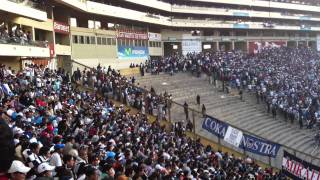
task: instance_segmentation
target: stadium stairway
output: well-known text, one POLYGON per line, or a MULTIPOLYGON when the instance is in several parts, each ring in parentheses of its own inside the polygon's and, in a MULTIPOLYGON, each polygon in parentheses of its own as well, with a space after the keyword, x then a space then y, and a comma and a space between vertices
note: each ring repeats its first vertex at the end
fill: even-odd
MULTIPOLYGON (((214 117, 220 120, 264 138, 271 141, 284 145, 308 154, 320 157, 318 152, 314 152, 314 140, 313 142, 314 131, 307 129, 300 129, 297 122, 293 124, 284 121, 283 115, 278 115, 277 119, 273 119, 272 115, 266 112, 266 108, 264 103, 257 104, 254 96, 244 92, 244 101, 241 101, 235 90, 233 90, 228 94, 221 92, 222 87, 220 83, 215 87, 209 83, 209 79, 203 75, 200 79, 188 73, 179 73, 172 76, 167 74, 153 75, 147 73, 142 77, 136 77, 138 86, 150 89, 152 85, 157 93, 164 93, 165 91, 172 95, 174 101, 182 105, 183 105, 186 100, 190 108, 201 111, 201 106, 199 108, 196 102, 196 95, 199 94, 201 98, 201 105, 205 104, 206 108, 206 114, 214 117)), ((180 121, 185 122, 186 118, 184 112, 183 107, 173 103, 171 110, 171 120, 174 122, 180 121)), ((208 131, 202 129, 202 119, 200 114, 196 113, 195 117, 196 133, 206 137, 213 137, 208 131)), ((192 117, 191 111, 188 117, 192 117)))

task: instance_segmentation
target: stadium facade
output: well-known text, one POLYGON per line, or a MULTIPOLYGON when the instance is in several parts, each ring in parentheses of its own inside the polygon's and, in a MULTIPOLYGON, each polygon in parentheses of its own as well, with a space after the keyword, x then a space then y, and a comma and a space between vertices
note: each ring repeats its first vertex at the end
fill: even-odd
POLYGON ((37 1, 27 0, 3 0, 0 6, 1 22, 0 61, 16 70, 21 69, 26 62, 31 62, 46 65, 53 69, 61 67, 71 70, 74 61, 90 66, 98 64, 109 65, 119 69, 128 67, 130 63, 138 64, 151 56, 162 56, 176 52, 184 54, 190 52, 196 51, 240 50, 255 53, 263 46, 280 46, 284 45, 289 47, 308 46, 314 49, 320 49, 320 5, 315 1, 286 1, 240 0, 229 1, 219 0, 165 0, 161 1, 155 0, 50 0, 37 1))

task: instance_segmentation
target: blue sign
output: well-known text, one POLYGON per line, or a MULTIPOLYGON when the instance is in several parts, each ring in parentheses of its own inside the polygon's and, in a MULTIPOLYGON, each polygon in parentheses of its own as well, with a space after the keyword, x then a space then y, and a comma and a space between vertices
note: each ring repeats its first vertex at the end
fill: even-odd
POLYGON ((255 137, 250 135, 244 134, 242 140, 241 145, 240 143, 240 148, 242 148, 246 151, 261 155, 265 156, 276 157, 277 154, 280 148, 280 145, 258 138, 255 137))
POLYGON ((229 125, 228 124, 218 120, 218 119, 213 118, 208 116, 206 116, 203 122, 202 127, 204 129, 217 136, 221 138, 224 138, 225 135, 229 125))
POLYGON ((245 12, 233 12, 233 16, 247 17, 249 17, 249 13, 245 12))
POLYGON ((309 26, 300 26, 300 30, 305 31, 311 31, 311 27, 309 26))
POLYGON ((302 20, 310 20, 312 18, 309 16, 300 16, 299 19, 302 20))
POLYGON ((128 46, 118 46, 118 58, 121 59, 136 59, 138 58, 147 59, 149 55, 148 47, 144 47, 128 46))
POLYGON ((242 29, 249 29, 249 24, 235 23, 237 24, 233 24, 233 28, 242 29))

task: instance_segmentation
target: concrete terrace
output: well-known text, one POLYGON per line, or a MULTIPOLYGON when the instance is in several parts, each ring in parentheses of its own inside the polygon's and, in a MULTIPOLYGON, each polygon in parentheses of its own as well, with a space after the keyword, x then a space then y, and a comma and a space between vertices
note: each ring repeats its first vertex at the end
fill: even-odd
MULTIPOLYGON (((278 115, 276 120, 273 119, 271 114, 268 114, 264 103, 256 104, 256 100, 254 96, 247 93, 244 94, 244 101, 241 101, 236 92, 232 92, 228 94, 221 92, 221 84, 218 83, 217 88, 209 84, 208 78, 203 76, 200 78, 195 77, 188 73, 181 73, 171 76, 166 74, 154 75, 146 73, 144 77, 136 77, 140 87, 146 86, 148 90, 152 85, 158 94, 166 91, 173 96, 173 100, 178 103, 182 104, 186 101, 189 105, 190 108, 201 111, 196 102, 196 95, 199 94, 201 98, 201 104, 205 104, 207 110, 207 114, 230 124, 269 140, 289 147, 314 156, 320 157, 319 151, 314 151, 315 147, 313 137, 315 133, 313 130, 305 129, 299 129, 299 126, 297 122, 293 124, 284 121, 282 115, 278 115)), ((171 111, 171 117, 172 121, 185 121, 185 117, 183 109, 180 105, 173 104, 171 111)), ((207 131, 202 129, 201 127, 203 119, 201 118, 200 114, 196 114, 196 132, 201 135, 217 142, 217 138, 207 131)), ((319 160, 313 160, 312 164, 320 164, 319 160)), ((191 110, 188 115, 192 117, 191 110)), ((275 162, 278 167, 280 162, 275 162)))

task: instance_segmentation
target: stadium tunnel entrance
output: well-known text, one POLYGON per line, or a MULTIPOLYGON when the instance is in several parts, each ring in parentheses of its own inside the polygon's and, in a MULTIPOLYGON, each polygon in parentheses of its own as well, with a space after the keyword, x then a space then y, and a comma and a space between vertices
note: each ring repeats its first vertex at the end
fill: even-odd
POLYGON ((236 50, 240 50, 246 52, 248 51, 247 42, 243 41, 238 41, 240 42, 234 42, 234 49, 236 50))
POLYGON ((180 54, 182 54, 181 42, 164 42, 164 55, 167 56, 177 53, 180 54))
POLYGON ((232 42, 219 42, 219 50, 222 51, 228 51, 232 50, 232 42))

